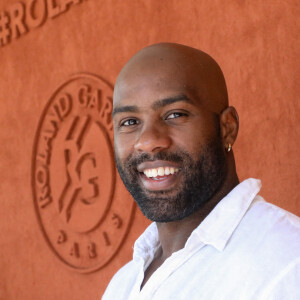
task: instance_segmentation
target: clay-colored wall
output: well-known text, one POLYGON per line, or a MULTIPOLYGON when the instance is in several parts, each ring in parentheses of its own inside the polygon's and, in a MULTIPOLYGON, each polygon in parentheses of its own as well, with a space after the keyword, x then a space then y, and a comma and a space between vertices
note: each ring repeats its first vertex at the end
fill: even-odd
MULTIPOLYGON (((300 179, 299 170, 299 112, 299 6, 296 0, 280 1, 261 1, 187 0, 183 1, 133 0, 112 1, 108 0, 56 1, 56 8, 48 8, 41 23, 28 18, 43 16, 43 3, 55 3, 50 1, 39 0, 34 12, 27 11, 22 18, 22 9, 36 2, 28 0, 0 0, 0 12, 6 12, 13 19, 18 21, 9 35, 12 40, 5 41, 4 14, 0 14, 0 43, 6 44, 0 48, 1 79, 0 84, 0 191, 0 299, 96 299, 101 296, 110 278, 120 266, 130 259, 133 242, 149 222, 136 210, 127 237, 125 233, 131 219, 129 211, 132 204, 130 197, 121 187, 119 178, 114 176, 117 188, 111 206, 122 215, 122 235, 125 239, 115 257, 104 267, 92 273, 81 273, 63 263, 49 246, 41 229, 46 221, 50 230, 58 225, 56 215, 42 216, 39 222, 37 216, 43 210, 34 206, 36 191, 32 191, 36 178, 32 179, 34 156, 39 138, 38 134, 46 105, 53 101, 54 92, 73 75, 84 72, 94 74, 113 84, 122 65, 139 49, 149 44, 164 41, 181 43, 201 49, 212 55, 220 64, 227 80, 230 101, 238 110, 240 117, 240 133, 234 148, 240 178, 257 177, 263 180, 262 195, 269 201, 300 215, 298 184, 300 179), (70 9, 55 16, 67 1, 70 9), (19 13, 11 13, 18 8, 19 13)), ((107 231, 112 242, 99 247, 104 258, 110 256, 109 247, 115 247, 113 239, 121 244, 117 223, 105 224, 99 235, 107 231)), ((111 93, 109 86, 100 79, 81 77, 79 80, 95 80, 93 84, 100 84, 102 92, 111 93)), ((64 160, 58 160, 52 174, 59 184, 61 173, 57 172, 64 164, 64 160)), ((94 231, 90 233, 77 233, 80 248, 87 236, 92 235, 94 231)), ((83 227, 90 221, 86 219, 80 223, 83 227)), ((112 211, 102 211, 108 216, 112 211)))

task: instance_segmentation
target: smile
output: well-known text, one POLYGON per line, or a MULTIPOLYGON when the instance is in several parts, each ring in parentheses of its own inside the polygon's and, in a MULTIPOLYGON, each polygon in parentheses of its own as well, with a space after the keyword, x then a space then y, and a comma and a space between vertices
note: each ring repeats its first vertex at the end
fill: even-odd
POLYGON ((152 168, 146 169, 142 172, 149 178, 154 178, 166 176, 171 175, 178 172, 179 170, 179 168, 169 167, 160 167, 156 168, 152 168))
POLYGON ((137 171, 139 172, 141 181, 145 189, 149 191, 163 191, 170 190, 177 186, 179 182, 180 178, 181 169, 179 164, 171 161, 155 160, 157 161, 150 161, 144 162, 137 166, 137 171))

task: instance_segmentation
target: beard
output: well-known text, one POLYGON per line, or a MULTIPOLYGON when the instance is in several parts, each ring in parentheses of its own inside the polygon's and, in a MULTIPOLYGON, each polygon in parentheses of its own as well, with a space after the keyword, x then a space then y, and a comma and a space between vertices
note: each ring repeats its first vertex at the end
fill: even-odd
POLYGON ((181 220, 191 215, 200 209, 202 205, 211 199, 219 189, 226 177, 227 169, 225 154, 222 146, 221 139, 218 135, 215 139, 207 144, 198 155, 195 161, 187 152, 179 150, 175 152, 162 151, 152 155, 145 153, 133 155, 132 153, 125 161, 123 165, 115 153, 116 164, 119 174, 124 184, 145 216, 149 219, 156 222, 168 222, 181 220), (136 167, 141 163, 147 161, 154 161, 156 160, 173 161, 180 165, 180 173, 181 178, 180 182, 176 187, 169 190, 155 191, 150 191, 145 189, 140 179, 140 175, 136 167))

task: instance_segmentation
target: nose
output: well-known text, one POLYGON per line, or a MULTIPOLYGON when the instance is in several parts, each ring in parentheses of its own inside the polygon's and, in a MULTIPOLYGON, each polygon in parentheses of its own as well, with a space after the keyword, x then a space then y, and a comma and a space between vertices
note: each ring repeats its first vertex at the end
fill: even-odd
POLYGON ((170 147, 171 143, 171 139, 168 133, 167 129, 163 128, 164 127, 160 124, 154 124, 152 123, 151 125, 145 126, 144 127, 137 139, 135 143, 134 148, 136 151, 142 152, 155 153, 161 151, 170 147))

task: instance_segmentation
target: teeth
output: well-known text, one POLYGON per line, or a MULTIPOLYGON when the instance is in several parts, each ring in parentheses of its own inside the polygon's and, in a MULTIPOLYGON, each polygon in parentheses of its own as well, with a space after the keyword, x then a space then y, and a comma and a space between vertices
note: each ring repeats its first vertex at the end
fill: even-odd
POLYGON ((169 167, 166 167, 165 170, 165 175, 169 175, 170 174, 170 170, 169 167))
POLYGON ((163 176, 165 173, 164 168, 163 167, 159 167, 157 171, 157 173, 159 176, 163 176))
POLYGON ((152 177, 154 177, 168 175, 173 175, 173 174, 178 172, 179 170, 178 168, 170 167, 158 167, 160 168, 147 169, 142 172, 149 178, 152 177))
POLYGON ((151 176, 152 177, 157 177, 158 173, 157 169, 152 169, 151 173, 152 171, 151 176))

